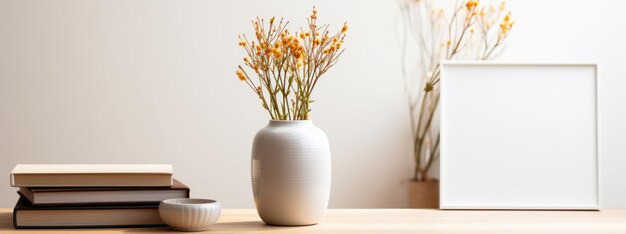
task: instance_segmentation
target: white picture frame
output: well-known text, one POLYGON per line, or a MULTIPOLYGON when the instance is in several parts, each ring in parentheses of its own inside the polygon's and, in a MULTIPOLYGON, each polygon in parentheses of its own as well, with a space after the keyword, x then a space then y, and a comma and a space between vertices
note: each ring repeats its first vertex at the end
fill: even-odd
POLYGON ((599 210, 601 206, 600 167, 598 140, 598 65, 594 63, 526 63, 479 61, 441 61, 441 81, 440 108, 441 116, 440 209, 512 209, 599 210))

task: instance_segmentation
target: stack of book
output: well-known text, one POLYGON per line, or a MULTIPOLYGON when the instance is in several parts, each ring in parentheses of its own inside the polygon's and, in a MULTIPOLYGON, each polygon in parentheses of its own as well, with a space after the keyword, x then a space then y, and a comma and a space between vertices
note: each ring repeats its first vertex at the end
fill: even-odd
POLYGON ((158 205, 160 201, 172 198, 188 198, 190 192, 189 188, 172 177, 172 165, 44 165, 22 164, 16 166, 11 173, 11 186, 18 187, 20 197, 14 209, 13 216, 13 223, 15 228, 55 228, 106 227, 131 227, 160 226, 164 225, 159 216, 158 205))

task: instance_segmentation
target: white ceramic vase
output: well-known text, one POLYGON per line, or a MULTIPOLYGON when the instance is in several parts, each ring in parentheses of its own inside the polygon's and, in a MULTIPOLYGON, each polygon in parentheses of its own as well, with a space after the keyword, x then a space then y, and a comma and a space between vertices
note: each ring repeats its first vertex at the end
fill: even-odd
POLYGON ((331 175, 330 149, 326 134, 320 129, 313 125, 312 120, 296 121, 286 121, 270 120, 269 124, 258 132, 255 137, 252 149, 252 181, 255 203, 259 215, 266 224, 288 226, 311 225, 318 223, 324 214, 327 207, 330 193, 331 175))

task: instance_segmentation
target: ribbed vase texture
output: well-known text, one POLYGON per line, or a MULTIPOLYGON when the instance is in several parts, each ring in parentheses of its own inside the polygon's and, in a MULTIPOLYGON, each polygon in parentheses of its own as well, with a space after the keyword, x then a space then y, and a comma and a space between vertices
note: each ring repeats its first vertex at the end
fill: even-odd
POLYGON ((270 120, 270 123, 256 134, 252 149, 252 181, 254 197, 257 210, 262 220, 266 223, 272 225, 284 225, 288 226, 311 225, 318 223, 327 208, 330 193, 331 177, 330 149, 326 134, 309 120, 301 121, 280 121, 270 120))

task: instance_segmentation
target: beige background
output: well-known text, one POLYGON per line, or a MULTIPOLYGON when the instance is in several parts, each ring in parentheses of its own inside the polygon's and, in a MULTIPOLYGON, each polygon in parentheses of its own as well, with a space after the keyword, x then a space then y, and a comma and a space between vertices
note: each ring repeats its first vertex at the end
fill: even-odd
MULTIPOLYGON (((57 1, 1 0, 0 5, 0 174, 7 176, 7 184, 0 187, 0 207, 11 207, 16 199, 15 189, 8 186, 8 174, 16 163, 172 163, 177 177, 191 187, 193 196, 216 198, 229 208, 253 207, 249 174, 249 153, 253 134, 268 121, 255 96, 235 77, 234 72, 243 55, 235 37, 242 32, 251 33, 249 19, 258 16, 284 16, 299 26, 314 4, 318 6, 321 21, 337 25, 346 20, 350 25, 347 52, 340 62, 318 86, 313 113, 314 123, 325 130, 331 140, 333 171, 331 207, 403 207, 406 203, 406 182, 411 175, 411 144, 407 113, 399 62, 402 23, 396 1, 365 1, 355 0, 333 1, 189 1, 61 0, 57 1)), ((626 150, 622 146, 626 131, 626 80, 623 74, 626 34, 620 16, 626 4, 618 1, 559 1, 518 0, 509 3, 517 22, 503 60, 596 61, 601 64, 601 135, 603 200, 606 207, 626 207, 626 150)))

